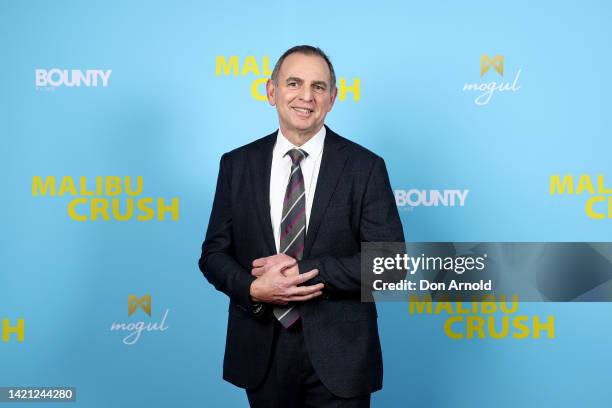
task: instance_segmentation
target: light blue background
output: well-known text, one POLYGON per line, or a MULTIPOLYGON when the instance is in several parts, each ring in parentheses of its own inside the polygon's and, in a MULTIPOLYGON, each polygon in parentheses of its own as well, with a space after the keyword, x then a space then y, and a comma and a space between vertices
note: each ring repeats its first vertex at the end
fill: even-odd
MULTIPOLYGON (((196 265, 208 220, 221 154, 273 131, 277 125, 275 109, 250 97, 252 77, 215 76, 215 55, 269 56, 273 63, 284 50, 301 42, 321 46, 331 57, 339 77, 361 79, 361 101, 338 102, 326 121, 332 129, 384 156, 394 189, 470 189, 464 208, 419 208, 401 214, 408 241, 609 241, 612 221, 588 219, 582 210, 586 197, 549 197, 549 175, 556 173, 612 175, 610 129, 610 4, 606 2, 509 2, 317 2, 125 2, 112 0, 103 2, 60 1, 56 2, 4 1, 0 4, 0 167, 2 175, 0 266, 0 317, 26 319, 26 341, 0 343, 0 386, 76 386, 79 407, 246 407, 244 392, 221 380, 228 300, 204 280, 196 265), (69 198, 31 197, 32 176, 142 175, 145 195, 181 199, 179 222, 74 222, 65 214, 69 198), (494 95, 487 107, 474 105, 475 93, 461 92, 464 83, 479 82, 479 59, 482 54, 505 56, 506 83, 522 68, 519 92, 494 95), (125 346, 121 334, 108 331, 112 322, 149 320, 141 311, 128 319, 125 308, 129 293, 153 295, 153 322, 169 307, 168 331, 144 334, 136 346, 125 346), (59 88, 50 92, 35 90, 35 68, 112 69, 108 88, 59 88)), ((521 304, 519 313, 556 316, 556 339, 451 341, 442 333, 443 316, 409 316, 406 304, 379 304, 379 324, 385 362, 384 389, 373 396, 374 407, 607 406, 611 397, 611 304, 521 304)), ((493 69, 481 81, 501 80, 493 69)))

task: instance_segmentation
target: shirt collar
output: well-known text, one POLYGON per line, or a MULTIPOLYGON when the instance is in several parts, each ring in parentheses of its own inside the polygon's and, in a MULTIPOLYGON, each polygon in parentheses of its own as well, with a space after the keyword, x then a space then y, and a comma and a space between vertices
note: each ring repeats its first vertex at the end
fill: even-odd
POLYGON ((281 129, 279 127, 274 150, 275 155, 284 156, 287 152, 293 148, 298 148, 303 150, 311 157, 315 158, 319 156, 324 146, 324 141, 326 134, 326 129, 323 125, 320 130, 310 139, 300 147, 293 145, 282 133, 281 129))

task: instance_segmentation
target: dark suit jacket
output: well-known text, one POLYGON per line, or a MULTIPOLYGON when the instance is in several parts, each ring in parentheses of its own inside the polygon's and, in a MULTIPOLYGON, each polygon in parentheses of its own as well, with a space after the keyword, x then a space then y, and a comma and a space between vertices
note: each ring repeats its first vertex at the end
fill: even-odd
MULTIPOLYGON (((403 231, 383 159, 369 151, 327 129, 323 155, 307 232, 303 259, 297 263, 301 274, 317 267, 320 275, 305 284, 325 283, 324 295, 307 302, 298 303, 306 346, 313 366, 324 385, 337 396, 350 397, 367 394, 382 388, 383 370, 375 304, 360 302, 360 242, 404 242, 403 231)), ((204 275, 216 288, 229 296, 230 300, 223 378, 237 386, 249 389, 256 388, 264 378, 270 357, 273 337, 274 316, 255 317, 249 304, 249 287, 254 278, 250 273, 252 260, 276 254, 270 216, 269 189, 272 153, 277 131, 267 136, 223 155, 221 161, 213 207, 199 265, 204 275)))

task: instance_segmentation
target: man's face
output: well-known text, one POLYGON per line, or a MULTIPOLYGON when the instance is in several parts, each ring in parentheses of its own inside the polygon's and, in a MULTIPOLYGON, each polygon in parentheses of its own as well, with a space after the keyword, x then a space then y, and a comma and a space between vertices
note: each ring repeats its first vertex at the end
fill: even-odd
POLYGON ((300 139, 314 135, 322 126, 327 113, 331 110, 338 90, 332 88, 329 68, 324 59, 316 55, 307 55, 299 53, 293 53, 285 58, 278 72, 277 85, 269 80, 266 86, 269 103, 277 108, 281 130, 287 137, 300 139))

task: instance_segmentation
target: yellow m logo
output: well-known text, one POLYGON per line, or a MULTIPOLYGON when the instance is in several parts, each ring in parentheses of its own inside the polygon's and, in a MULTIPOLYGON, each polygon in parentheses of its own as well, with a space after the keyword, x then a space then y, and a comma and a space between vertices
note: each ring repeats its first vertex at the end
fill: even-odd
POLYGON ((480 74, 481 78, 492 66, 499 74, 499 75, 503 76, 504 66, 504 57, 501 55, 497 55, 490 59, 487 54, 483 54, 481 58, 480 63, 480 74))
POLYGON ((128 316, 131 316, 135 312, 138 307, 142 308, 145 313, 150 316, 151 314, 151 296, 148 294, 139 299, 136 295, 130 294, 128 297, 128 316))

